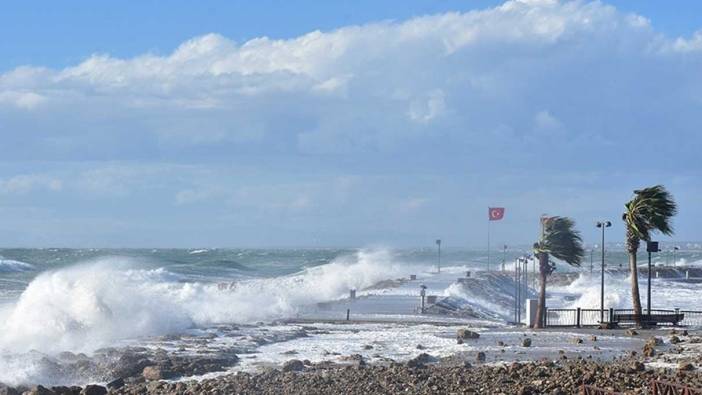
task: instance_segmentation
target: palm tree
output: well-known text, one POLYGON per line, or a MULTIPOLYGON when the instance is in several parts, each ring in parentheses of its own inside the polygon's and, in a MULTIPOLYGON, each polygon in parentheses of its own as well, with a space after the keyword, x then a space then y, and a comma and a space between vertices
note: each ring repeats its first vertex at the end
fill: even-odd
POLYGON ((634 196, 625 206, 625 211, 622 217, 626 226, 626 244, 629 257, 629 263, 631 274, 631 286, 634 314, 637 324, 641 324, 641 315, 642 311, 639 292, 637 262, 637 252, 641 240, 651 241, 651 232, 658 231, 665 235, 673 235, 671 219, 677 212, 677 207, 671 194, 661 185, 651 187, 634 191, 634 196))
POLYGON ((548 276, 555 270, 555 265, 549 260, 550 256, 563 261, 573 266, 580 266, 584 253, 584 249, 582 245, 582 239, 579 232, 575 228, 575 223, 571 218, 554 216, 556 217, 542 217, 542 232, 540 240, 534 244, 534 253, 539 263, 540 288, 536 313, 537 319, 534 327, 538 328, 542 328, 545 322, 545 314, 546 284, 548 276))

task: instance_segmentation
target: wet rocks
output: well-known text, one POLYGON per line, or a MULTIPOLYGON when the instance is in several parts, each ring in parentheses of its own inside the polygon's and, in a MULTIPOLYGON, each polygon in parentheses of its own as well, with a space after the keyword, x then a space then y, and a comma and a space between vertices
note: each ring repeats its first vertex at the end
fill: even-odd
POLYGON ((694 365, 690 364, 692 363, 682 361, 678 365, 678 370, 681 371, 691 371, 695 369, 694 365))
POLYGON ((104 387, 97 385, 87 385, 80 393, 80 395, 103 395, 107 394, 107 389, 104 387))
POLYGON ((525 338, 524 338, 521 343, 522 347, 531 347, 532 343, 532 342, 531 338, 527 338, 529 337, 525 338))
POLYGON ((430 355, 426 353, 422 353, 406 362, 406 366, 412 368, 419 368, 423 367, 428 363, 435 362, 437 359, 430 355))
POLYGON ((173 373, 165 369, 161 366, 155 365, 151 365, 153 366, 148 366, 144 368, 142 374, 145 380, 161 380, 171 378, 173 377, 173 373))
POLYGON ((292 359, 284 363, 282 367, 282 371, 285 372, 299 372, 304 370, 305 368, 304 363, 301 361, 296 359, 292 359))
POLYGON ((669 340, 671 344, 678 344, 682 342, 682 341, 678 336, 674 335, 672 335, 669 340))
POLYGON ((584 342, 582 338, 575 338, 570 341, 574 344, 582 344, 584 342))
POLYGON ((123 387, 125 384, 124 379, 120 378, 118 378, 107 383, 106 386, 108 389, 117 389, 123 387))
POLYGON ((480 334, 467 329, 460 329, 458 330, 457 331, 457 339, 467 340, 470 339, 478 339, 480 336, 480 334))
POLYGON ((482 363, 486 361, 486 353, 481 351, 476 354, 476 361, 480 363, 482 363))
POLYGON ((627 329, 625 332, 626 335, 629 336, 637 336, 639 332, 634 329, 627 329))

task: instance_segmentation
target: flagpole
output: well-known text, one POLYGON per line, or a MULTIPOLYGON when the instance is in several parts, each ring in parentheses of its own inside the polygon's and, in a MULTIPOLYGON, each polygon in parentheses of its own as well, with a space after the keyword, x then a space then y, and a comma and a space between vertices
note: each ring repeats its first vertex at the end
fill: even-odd
POLYGON ((487 254, 488 258, 487 265, 487 270, 489 273, 490 269, 490 227, 491 219, 489 214, 488 219, 488 238, 487 236, 488 242, 488 249, 487 254))

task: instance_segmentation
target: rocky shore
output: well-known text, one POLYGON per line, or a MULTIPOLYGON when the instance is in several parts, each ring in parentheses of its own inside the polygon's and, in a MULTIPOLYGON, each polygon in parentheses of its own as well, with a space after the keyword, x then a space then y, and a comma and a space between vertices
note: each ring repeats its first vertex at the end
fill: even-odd
MULTIPOLYGON (((41 386, 13 388, 0 385, 0 395, 34 394, 38 395, 81 394, 89 395, 116 394, 293 394, 417 394, 578 394, 583 384, 621 393, 634 394, 646 394, 652 380, 660 380, 702 388, 702 338, 686 331, 630 331, 626 335, 647 339, 642 349, 608 362, 579 357, 570 359, 563 355, 556 361, 547 360, 531 362, 485 363, 485 353, 438 358, 425 353, 403 363, 387 360, 383 363, 368 364, 361 355, 349 355, 336 362, 314 362, 291 359, 281 366, 256 373, 238 372, 203 380, 167 381, 168 373, 161 370, 170 363, 143 366, 144 362, 135 364, 130 374, 142 367, 141 374, 115 380, 105 386, 93 385, 82 387, 58 387, 46 388, 41 386)), ((480 335, 468 330, 458 330, 457 341, 468 341, 480 335)))

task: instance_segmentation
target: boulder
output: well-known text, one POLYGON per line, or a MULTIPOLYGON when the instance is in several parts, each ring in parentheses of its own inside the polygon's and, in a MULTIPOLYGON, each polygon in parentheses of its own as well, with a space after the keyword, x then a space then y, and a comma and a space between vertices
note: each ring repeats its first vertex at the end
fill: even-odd
POLYGON ((642 362, 638 361, 634 361, 630 366, 629 368, 629 372, 632 373, 642 372, 645 371, 645 366, 642 362))
POLYGON ((111 381, 106 384, 106 387, 109 389, 118 389, 124 386, 125 384, 124 380, 122 378, 118 378, 116 379, 111 381))
POLYGON ((481 351, 476 354, 476 361, 480 363, 485 362, 486 360, 486 355, 485 353, 481 351))
POLYGON ((20 392, 15 389, 16 388, 10 387, 0 383, 0 395, 20 395, 20 392))
POLYGON ((167 379, 173 377, 173 374, 168 370, 158 365, 151 365, 153 366, 148 366, 143 369, 142 374, 145 380, 160 380, 167 379))
POLYGON ((103 395, 107 394, 107 389, 104 387, 97 385, 87 385, 80 393, 80 395, 103 395))
POLYGON ((285 372, 296 372, 303 371, 305 367, 304 368, 304 363, 301 361, 296 359, 292 359, 284 363, 282 367, 282 371, 285 372))
POLYGON ((425 364, 436 361, 436 358, 435 358, 430 355, 426 353, 422 353, 406 362, 406 366, 414 368, 424 367, 425 364))
POLYGON ((570 341, 574 344, 581 344, 583 343, 583 339, 581 338, 575 338, 570 341))
POLYGON ((690 371, 695 369, 693 365, 691 363, 687 362, 680 362, 678 365, 678 370, 681 371, 690 371))
POLYGON ((638 332, 634 329, 627 329, 625 332, 626 335, 631 336, 637 336, 638 334, 638 332))
POLYGON ((670 343, 673 344, 677 344, 682 342, 682 341, 678 336, 674 335, 673 334, 670 338, 670 343))
POLYGON ((522 347, 530 347, 532 344, 532 340, 529 338, 524 338, 521 343, 522 347))
POLYGON ((29 391, 25 391, 23 395, 55 395, 57 394, 53 391, 47 388, 40 385, 39 385, 32 387, 29 391))
POLYGON ((470 339, 478 339, 480 336, 480 334, 476 332, 471 331, 467 329, 459 329, 457 332, 457 338, 465 340, 470 339))

